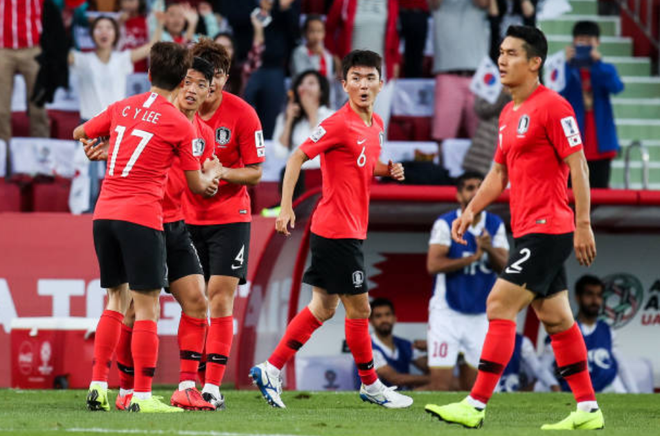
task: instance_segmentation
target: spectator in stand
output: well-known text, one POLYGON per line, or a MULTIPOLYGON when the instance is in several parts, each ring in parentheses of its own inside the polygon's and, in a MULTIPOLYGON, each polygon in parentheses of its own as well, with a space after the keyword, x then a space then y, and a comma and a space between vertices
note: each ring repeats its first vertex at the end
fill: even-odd
POLYGON ((397 25, 399 10, 399 0, 335 0, 327 16, 325 47, 339 59, 347 55, 350 51, 357 49, 367 49, 377 53, 383 57, 385 65, 383 72, 386 79, 399 77, 400 58, 397 25))
MULTIPOLYGON (((578 313, 576 317, 576 321, 584 338, 587 350, 589 374, 596 392, 631 393, 639 393, 634 377, 627 367, 618 349, 614 332, 606 322, 599 319, 603 304, 603 295, 606 285, 597 277, 589 275, 584 275, 575 283, 575 298, 578 305, 578 313)), ((553 350, 548 336, 542 360, 550 367, 556 368, 553 350)), ((559 375, 559 383, 563 391, 570 391, 566 381, 559 375)))
POLYGON ((243 64, 237 61, 235 49, 235 42, 231 32, 219 32, 214 38, 214 41, 224 47, 227 51, 231 62, 227 81, 224 87, 224 90, 235 95, 240 96, 242 95, 245 81, 243 75, 243 64))
POLYGON ((300 45, 293 51, 290 69, 291 76, 295 77, 307 70, 316 70, 330 82, 334 79, 336 70, 333 55, 324 47, 324 41, 326 32, 323 18, 319 15, 312 14, 307 16, 303 26, 303 31, 305 43, 300 45))
MULTIPOLYGON (((330 90, 328 80, 316 70, 307 70, 296 76, 289 92, 289 100, 285 111, 278 115, 274 131, 273 142, 275 156, 281 159, 288 159, 292 152, 310 136, 317 125, 334 113, 329 107, 330 90)), ((305 191, 305 170, 300 175, 294 191, 294 200, 305 191)), ((302 170, 320 169, 320 158, 318 157, 303 163, 302 170)), ((284 168, 281 173, 280 182, 283 180, 284 168)))
MULTIPOLYGON (((91 52, 81 52, 73 49, 69 54, 68 62, 72 70, 76 72, 79 81, 80 113, 82 123, 92 118, 116 101, 126 98, 127 76, 133 73, 133 64, 148 57, 151 46, 161 38, 163 27, 162 22, 158 25, 152 38, 147 44, 131 50, 119 51, 115 50, 120 36, 118 23, 113 19, 107 16, 99 16, 92 23, 90 27, 90 33, 96 49, 91 52)), ((93 211, 99 191, 98 176, 100 162, 92 162, 90 166, 90 210, 93 211)))
POLYGON ((463 124, 469 137, 473 137, 477 128, 478 120, 474 110, 475 98, 469 88, 472 78, 479 64, 488 53, 489 34, 486 19, 486 9, 489 5, 490 0, 428 0, 433 18, 434 42, 434 57, 433 72, 436 76, 435 85, 435 106, 432 137, 440 143, 445 139, 458 137, 463 124))
POLYGON ((164 24, 161 40, 167 42, 174 42, 185 45, 196 41, 201 35, 195 33, 200 17, 204 22, 207 34, 211 36, 217 34, 220 30, 217 19, 210 4, 206 2, 200 2, 197 7, 198 11, 193 8, 188 2, 173 2, 168 4, 166 9, 163 4, 164 0, 155 0, 152 6, 152 10, 148 20, 150 35, 154 34, 163 18, 159 17, 163 10, 165 11, 164 24))
POLYGON ((424 51, 426 44, 428 29, 429 10, 427 0, 399 0, 400 12, 401 36, 404 40, 404 59, 403 64, 404 72, 403 76, 407 78, 418 78, 423 76, 424 51))
POLYGON ((584 152, 589 168, 590 187, 595 188, 609 188, 611 162, 619 150, 619 144, 610 97, 622 91, 624 87, 615 66, 602 60, 602 55, 598 49, 600 42, 600 30, 597 22, 581 21, 575 24, 573 30, 573 44, 566 48, 566 63, 565 68, 566 86, 561 93, 571 104, 575 112, 584 144, 584 152))
POLYGON ((11 127, 11 100, 13 93, 13 87, 14 75, 21 74, 25 80, 27 93, 28 113, 30 121, 30 135, 34 137, 50 137, 50 132, 46 109, 31 101, 39 68, 36 58, 42 50, 39 45, 42 28, 41 15, 43 0, 26 0, 18 2, 9 0, 0 0, 0 13, 2 26, 0 30, 0 138, 8 143, 12 136, 11 127))
POLYGON ((267 140, 272 138, 276 118, 284 104, 285 96, 285 72, 292 51, 295 47, 299 36, 300 0, 261 0, 259 9, 255 10, 251 16, 255 32, 259 32, 259 27, 263 28, 263 49, 257 59, 248 60, 252 68, 256 67, 248 79, 245 90, 245 100, 255 108, 262 123, 264 136, 267 140))
POLYGON ((561 388, 550 370, 542 364, 530 339, 516 332, 516 336, 513 355, 504 370, 496 388, 496 392, 506 392, 529 391, 534 388, 534 383, 537 379, 542 383, 547 384, 553 392, 559 392, 561 388))
MULTIPOLYGON (((117 47, 119 51, 129 50, 137 48, 146 44, 149 42, 149 29, 147 21, 146 8, 146 4, 145 0, 120 0, 119 5, 119 15, 118 22, 120 26, 120 39, 117 47)), ((134 63, 134 72, 147 72, 147 64, 146 59, 134 63)))
POLYGON ((479 119, 479 123, 472 139, 472 142, 466 154, 462 164, 463 169, 467 172, 477 172, 483 174, 487 174, 490 170, 498 141, 499 115, 506 104, 511 100, 511 96, 506 90, 502 90, 497 100, 492 104, 486 100, 480 97, 476 97, 474 109, 479 119))
POLYGON ((253 44, 253 27, 251 15, 255 8, 260 7, 260 0, 215 0, 216 8, 229 23, 232 29, 234 42, 235 57, 239 64, 246 61, 248 54, 252 48, 253 44))
POLYGON ((496 64, 499 56, 499 49, 501 41, 505 37, 508 27, 512 25, 519 25, 536 26, 536 0, 490 0, 488 12, 488 19, 490 23, 491 32, 489 53, 491 57, 496 64))

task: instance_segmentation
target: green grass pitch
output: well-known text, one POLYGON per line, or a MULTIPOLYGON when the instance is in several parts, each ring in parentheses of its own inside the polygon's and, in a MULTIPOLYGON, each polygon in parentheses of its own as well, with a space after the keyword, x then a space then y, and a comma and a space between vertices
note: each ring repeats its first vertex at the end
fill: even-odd
MULTIPOLYGON (((288 406, 286 410, 273 409, 265 403, 257 391, 226 391, 227 410, 216 412, 191 412, 163 415, 133 414, 115 411, 108 413, 90 412, 85 409, 85 391, 32 391, 0 390, 0 434, 27 435, 166 435, 199 436, 276 435, 361 436, 400 436, 465 434, 472 431, 440 422, 423 411, 424 405, 429 402, 444 403, 461 400, 465 393, 412 393, 415 402, 409 410, 387 410, 361 401, 355 392, 330 393, 304 392, 284 392, 283 399, 288 406)), ((570 394, 550 394, 520 393, 516 394, 496 394, 489 405, 484 427, 476 432, 486 435, 525 435, 540 434, 539 428, 543 423, 559 421, 576 407, 570 394)), ((598 435, 660 435, 660 395, 626 395, 605 394, 597 396, 604 413, 607 427, 598 435)), ((171 390, 160 390, 155 393, 169 399, 171 390)), ((114 403, 116 391, 111 391, 110 400, 114 403)))

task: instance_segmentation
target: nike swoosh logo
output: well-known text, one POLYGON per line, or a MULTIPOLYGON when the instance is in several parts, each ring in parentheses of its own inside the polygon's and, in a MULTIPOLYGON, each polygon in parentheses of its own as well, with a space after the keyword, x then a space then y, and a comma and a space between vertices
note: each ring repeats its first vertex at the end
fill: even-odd
POLYGON ((505 272, 509 274, 513 274, 520 273, 520 271, 512 269, 509 267, 508 266, 505 270, 505 272))
POLYGON ((360 140, 362 141, 358 140, 357 143, 359 145, 362 145, 365 141, 366 143, 366 139, 360 140))
POLYGON ((233 265, 231 265, 232 270, 236 270, 242 268, 242 265, 237 265, 239 266, 233 265))
POLYGON ((505 125, 499 128, 499 130, 500 132, 504 130, 507 126, 505 125))

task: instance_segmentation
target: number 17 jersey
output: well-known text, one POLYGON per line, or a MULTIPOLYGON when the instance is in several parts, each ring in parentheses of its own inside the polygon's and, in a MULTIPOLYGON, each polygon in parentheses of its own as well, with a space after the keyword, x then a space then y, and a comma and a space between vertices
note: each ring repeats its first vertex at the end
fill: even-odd
POLYGON ((104 219, 126 221, 163 231, 163 218, 162 201, 166 184, 168 171, 176 154, 179 158, 182 171, 201 169, 197 155, 201 155, 201 150, 196 150, 195 132, 193 126, 181 112, 165 98, 155 93, 148 92, 131 97, 112 104, 104 111, 84 124, 85 133, 89 138, 110 137, 106 174, 94 213, 94 220, 104 219))

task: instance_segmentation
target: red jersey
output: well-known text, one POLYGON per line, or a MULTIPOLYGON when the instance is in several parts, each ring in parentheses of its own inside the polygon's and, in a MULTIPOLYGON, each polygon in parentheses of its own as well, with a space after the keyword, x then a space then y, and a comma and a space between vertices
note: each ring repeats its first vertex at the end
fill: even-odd
POLYGON ((195 133, 192 125, 184 115, 166 99, 155 93, 147 92, 114 103, 98 115, 84 124, 85 133, 90 138, 109 136, 110 142, 106 174, 94 214, 94 220, 105 219, 126 221, 163 231, 163 219, 162 202, 168 172, 176 154, 180 159, 181 170, 200 170, 199 160, 193 154, 195 133))
MULTIPOLYGON (((218 109, 208 121, 203 121, 212 129, 214 136, 214 145, 206 148, 202 157, 202 163, 213 155, 217 156, 224 167, 233 168, 240 168, 250 165, 262 163, 265 159, 265 144, 261 124, 255 111, 251 106, 239 97, 223 91, 222 96, 222 101, 218 109)), ((186 190, 184 206, 186 223, 196 225, 215 225, 251 221, 250 199, 246 186, 221 181, 216 195, 210 198, 206 198, 200 195, 193 194, 190 190, 186 190)))
POLYGON ((42 31, 42 20, 43 0, 0 0, 0 48, 11 49, 22 49, 40 46, 40 39, 42 31))
MULTIPOLYGON (((168 173, 168 177, 163 202, 163 211, 164 223, 169 223, 184 220, 184 213, 182 205, 182 199, 185 191, 189 191, 185 175, 180 165, 180 158, 175 156, 173 163, 168 173)), ((192 122, 195 132, 195 136, 193 148, 193 153, 196 157, 201 158, 207 146, 210 147, 213 142, 213 132, 196 114, 192 122)))
POLYGON ((583 149, 582 141, 573 109, 565 99, 555 92, 541 85, 515 110, 513 101, 504 107, 499 120, 499 141, 494 160, 498 163, 506 166, 511 187, 510 204, 513 236, 517 238, 530 233, 559 234, 572 232, 575 228, 573 212, 568 203, 567 184, 569 169, 564 159, 568 156, 583 149))
POLYGON ((321 123, 312 134, 299 148, 311 159, 321 154, 322 198, 312 218, 311 231, 320 236, 332 239, 366 239, 368 225, 370 190, 376 164, 379 158, 384 138, 384 129, 382 119, 374 113, 371 127, 367 126, 357 113, 346 103, 342 108, 321 123))

